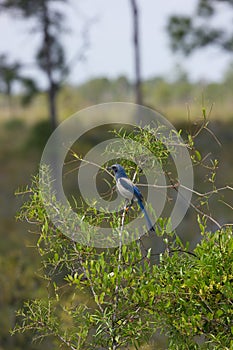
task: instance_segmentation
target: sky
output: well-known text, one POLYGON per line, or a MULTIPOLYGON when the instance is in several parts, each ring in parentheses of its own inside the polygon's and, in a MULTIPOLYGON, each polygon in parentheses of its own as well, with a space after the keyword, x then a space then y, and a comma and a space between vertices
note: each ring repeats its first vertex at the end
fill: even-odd
MULTIPOLYGON (((66 21, 67 31, 61 38, 65 46, 67 59, 74 64, 69 80, 76 85, 94 77, 105 76, 111 78, 115 78, 121 75, 125 75, 132 80, 134 76, 133 48, 132 41, 132 26, 131 9, 129 0, 70 0, 70 8, 66 10, 67 22, 66 21), (86 58, 84 62, 74 58, 80 55, 83 45, 82 33, 86 31, 87 22, 91 23, 88 35, 89 45, 85 52, 86 58)), ((140 12, 140 27, 142 74, 144 79, 162 75, 171 79, 175 76, 177 63, 187 72, 192 80, 221 80, 232 57, 223 53, 215 47, 194 53, 191 57, 186 58, 171 51, 169 47, 169 39, 165 29, 168 17, 172 14, 183 14, 192 15, 198 0, 138 0, 140 12)), ((35 23, 31 21, 23 21, 3 13, 0 17, 0 53, 7 53, 12 60, 17 59, 28 63, 29 67, 33 67, 33 57, 39 42, 39 35, 35 30, 35 23)), ((217 20, 220 24, 227 23, 231 18, 220 6, 217 20)), ((32 68, 27 70, 28 74, 37 76, 43 85, 43 75, 32 68)))

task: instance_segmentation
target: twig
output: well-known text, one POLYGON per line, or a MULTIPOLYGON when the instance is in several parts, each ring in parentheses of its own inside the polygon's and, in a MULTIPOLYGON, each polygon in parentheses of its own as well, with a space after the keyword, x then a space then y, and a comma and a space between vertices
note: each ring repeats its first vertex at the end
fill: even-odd
POLYGON ((221 191, 226 190, 228 189, 233 191, 233 188, 227 185, 223 187, 214 189, 214 190, 203 193, 201 193, 192 189, 189 188, 181 184, 180 183, 180 187, 185 189, 200 197, 204 197, 212 194, 216 194, 221 191))
POLYGON ((122 237, 124 226, 126 211, 127 207, 127 203, 126 202, 121 218, 121 224, 119 232, 119 244, 118 259, 117 274, 115 290, 115 299, 114 310, 112 319, 113 339, 112 345, 112 349, 115 350, 117 349, 119 344, 118 343, 116 339, 115 332, 117 315, 117 311, 119 298, 119 293, 120 277, 119 275, 121 267, 122 259, 122 237))
MULTIPOLYGON (((82 158, 83 157, 77 156, 79 155, 72 150, 73 149, 69 149, 66 151, 70 151, 74 158, 81 161, 82 163, 78 166, 73 169, 72 169, 64 174, 65 175, 67 175, 72 172, 75 171, 80 168, 87 165, 92 165, 100 169, 105 171, 107 173, 112 177, 114 178, 113 174, 104 167, 103 167, 96 163, 82 158), (85 164, 82 164, 83 163, 85 164)), ((73 160, 66 163, 65 164, 65 165, 70 164, 76 161, 74 160, 73 160)))
POLYGON ((212 136, 216 142, 221 148, 222 146, 221 142, 220 142, 215 134, 206 126, 204 126, 204 129, 208 131, 212 136))
MULTIPOLYGON (((189 204, 197 213, 198 213, 206 217, 211 221, 212 221, 220 230, 222 226, 214 219, 209 215, 205 213, 194 205, 191 201, 189 204)), ((169 173, 166 172, 166 174, 171 184, 175 183, 174 182, 172 178, 170 177, 169 173)), ((182 198, 187 202, 186 198, 180 193, 179 193, 182 198)), ((178 193, 178 190, 176 186, 174 186, 174 188, 178 193)))

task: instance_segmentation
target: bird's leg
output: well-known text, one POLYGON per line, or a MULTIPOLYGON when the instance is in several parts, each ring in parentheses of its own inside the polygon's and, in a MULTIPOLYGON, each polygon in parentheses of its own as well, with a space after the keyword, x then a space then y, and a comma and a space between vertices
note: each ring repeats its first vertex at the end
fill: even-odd
POLYGON ((127 198, 125 201, 124 209, 126 213, 128 212, 129 208, 129 201, 127 198))
POLYGON ((128 201, 130 200, 126 199, 125 211, 128 212, 129 208, 130 209, 134 202, 134 200, 133 198, 130 202, 128 201))

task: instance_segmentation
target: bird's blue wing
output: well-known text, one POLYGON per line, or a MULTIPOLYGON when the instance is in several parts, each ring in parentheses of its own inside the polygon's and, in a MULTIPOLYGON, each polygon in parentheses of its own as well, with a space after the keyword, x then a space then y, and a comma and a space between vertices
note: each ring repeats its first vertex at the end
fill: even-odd
POLYGON ((140 191, 137 186, 135 186, 131 180, 127 178, 123 177, 122 177, 117 180, 117 187, 119 192, 123 197, 128 199, 131 200, 134 196, 138 200, 138 204, 143 213, 144 214, 147 225, 148 230, 150 231, 154 231, 154 229, 153 225, 145 208, 143 202, 143 197, 140 191))
POLYGON ((137 186, 133 185, 134 187, 134 195, 138 200, 142 201, 143 199, 143 197, 140 191, 137 186))
POLYGON ((122 177, 118 179, 116 185, 117 183, 117 188, 119 192, 123 197, 131 200, 133 198, 134 194, 134 186, 131 180, 127 178, 123 177, 122 177))
POLYGON ((121 195, 126 198, 132 199, 133 195, 134 196, 140 201, 144 200, 143 199, 143 197, 140 191, 137 186, 135 186, 131 180, 128 178, 122 177, 118 179, 117 184, 118 189, 121 195))

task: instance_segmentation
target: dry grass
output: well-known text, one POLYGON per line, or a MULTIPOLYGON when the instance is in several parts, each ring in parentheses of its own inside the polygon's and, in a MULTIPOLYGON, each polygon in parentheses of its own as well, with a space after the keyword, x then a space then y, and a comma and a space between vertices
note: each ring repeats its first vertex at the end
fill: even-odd
MULTIPOLYGON (((208 97, 208 100, 203 94, 203 90, 196 91, 192 99, 177 101, 173 99, 168 103, 163 102, 155 103, 157 99, 150 96, 145 96, 145 104, 161 113, 164 116, 170 121, 174 123, 190 120, 195 121, 201 120, 203 118, 202 111, 203 106, 205 107, 207 116, 209 116, 211 120, 219 120, 227 122, 233 119, 233 99, 228 96, 219 98, 215 98, 208 97)), ((23 107, 20 102, 20 96, 13 97, 11 110, 4 96, 0 95, 0 114, 2 122, 7 122, 13 119, 22 119, 27 125, 31 125, 41 120, 48 118, 48 113, 47 98, 45 94, 39 94, 28 107, 23 107)), ((62 121, 77 112, 89 106, 94 105, 88 97, 77 89, 69 87, 65 87, 58 96, 58 111, 59 121, 62 121)), ((120 101, 115 99, 110 94, 108 100, 100 100, 95 103, 110 102, 120 101)), ((128 102, 132 102, 131 97, 128 102)))

